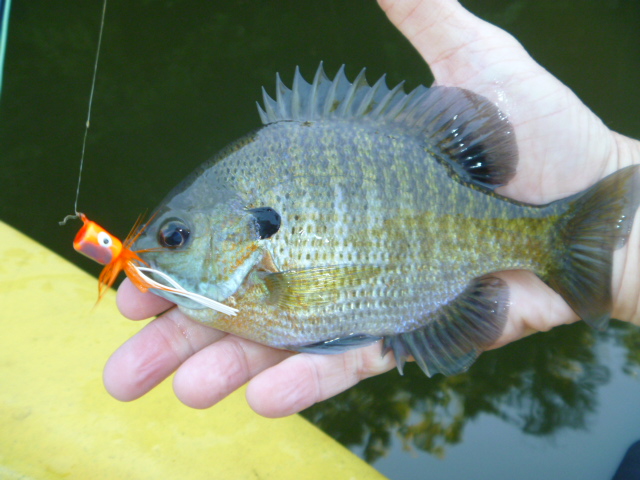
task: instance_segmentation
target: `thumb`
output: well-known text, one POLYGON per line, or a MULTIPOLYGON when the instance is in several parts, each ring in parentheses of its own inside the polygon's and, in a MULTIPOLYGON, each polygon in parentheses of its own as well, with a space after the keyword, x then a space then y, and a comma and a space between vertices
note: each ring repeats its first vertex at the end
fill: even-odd
POLYGON ((523 61, 530 62, 529 68, 535 64, 522 47, 510 34, 478 18, 463 7, 455 0, 377 0, 389 19, 408 39, 430 66, 437 83, 468 87, 484 83, 501 82, 501 76, 512 76, 513 68, 510 62, 523 61), (500 65, 507 65, 505 69, 495 67, 500 65))

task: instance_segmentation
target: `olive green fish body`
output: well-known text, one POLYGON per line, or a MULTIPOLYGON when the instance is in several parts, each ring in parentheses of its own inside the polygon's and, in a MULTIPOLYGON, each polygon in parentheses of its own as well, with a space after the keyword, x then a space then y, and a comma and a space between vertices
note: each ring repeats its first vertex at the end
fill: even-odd
MULTIPOLYGON (((349 266, 372 269, 370 277, 357 284, 319 294, 322 298, 305 307, 303 300, 287 307, 288 314, 278 331, 262 331, 259 340, 277 346, 288 346, 337 337, 366 326, 366 331, 374 335, 397 333, 421 326, 425 322, 424 314, 455 298, 473 278, 495 271, 518 268, 540 271, 551 224, 539 208, 519 205, 451 180, 446 171, 412 136, 375 134, 375 125, 333 121, 322 123, 282 122, 264 127, 251 142, 210 167, 211 174, 235 191, 248 207, 269 205, 282 215, 281 229, 265 246, 279 271, 349 266)), ((250 322, 277 322, 273 315, 256 309, 262 320, 254 319, 250 322)), ((248 306, 242 302, 241 317, 248 306)))
POLYGON ((292 91, 278 84, 278 102, 265 98, 264 127, 231 145, 175 189, 159 209, 135 248, 147 248, 175 240, 177 225, 190 233, 184 243, 143 257, 189 290, 238 307, 238 316, 229 316, 171 296, 189 316, 212 326, 275 347, 323 353, 336 352, 384 339, 386 350, 393 350, 401 370, 404 360, 412 355, 427 373, 454 373, 466 368, 501 334, 508 308, 508 288, 490 273, 521 268, 533 271, 560 292, 584 319, 598 325, 610 309, 610 281, 597 305, 580 310, 593 286, 581 293, 575 291, 576 277, 585 271, 567 272, 559 259, 587 258, 597 251, 610 278, 610 257, 631 227, 628 221, 618 233, 610 234, 614 224, 634 211, 640 199, 631 191, 640 184, 637 168, 583 194, 543 206, 525 205, 493 193, 493 189, 513 177, 517 155, 511 126, 496 108, 481 98, 461 89, 417 89, 408 96, 379 82, 371 88, 360 77, 350 85, 342 73, 331 83, 320 69, 311 85, 297 75, 292 91), (615 188, 620 192, 602 207, 602 197, 615 188), (591 210, 607 212, 591 223, 591 210), (574 236, 577 252, 570 251, 574 236))

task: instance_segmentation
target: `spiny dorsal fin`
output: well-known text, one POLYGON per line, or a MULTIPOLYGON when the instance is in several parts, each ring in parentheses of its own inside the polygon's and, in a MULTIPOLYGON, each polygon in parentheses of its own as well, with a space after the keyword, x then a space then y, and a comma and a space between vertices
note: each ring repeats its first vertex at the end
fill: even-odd
POLYGON ((263 124, 286 120, 310 121, 325 118, 346 118, 369 117, 380 119, 387 117, 392 118, 399 114, 408 104, 410 100, 429 90, 425 87, 420 86, 407 95, 402 89, 403 83, 398 84, 394 89, 388 89, 383 75, 373 86, 368 85, 365 75, 365 69, 361 70, 353 83, 349 82, 344 71, 344 65, 340 68, 333 81, 327 77, 321 63, 311 84, 305 81, 296 66, 292 89, 287 88, 277 74, 276 79, 276 100, 272 99, 263 87, 263 100, 264 108, 258 103, 259 113, 263 124))
POLYGON ((391 89, 387 87, 384 75, 372 86, 368 85, 363 68, 352 84, 348 80, 342 66, 333 80, 327 78, 321 63, 311 84, 306 82, 296 67, 292 89, 287 88, 277 74, 275 101, 263 90, 263 108, 258 104, 259 114, 264 125, 280 121, 310 121, 322 119, 361 119, 402 128, 413 134, 426 144, 428 150, 450 168, 451 174, 465 181, 479 184, 491 189, 507 183, 515 173, 517 161, 517 151, 513 129, 506 117, 496 106, 483 97, 467 90, 453 87, 427 87, 419 86, 408 94, 403 91, 403 82, 391 89))

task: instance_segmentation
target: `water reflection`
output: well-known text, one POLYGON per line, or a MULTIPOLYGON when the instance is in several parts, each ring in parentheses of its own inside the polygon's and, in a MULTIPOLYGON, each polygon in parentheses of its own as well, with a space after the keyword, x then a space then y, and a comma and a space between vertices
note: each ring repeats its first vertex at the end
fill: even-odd
POLYGON ((612 372, 603 363, 600 353, 610 341, 627 347, 627 359, 624 368, 627 373, 638 372, 640 360, 640 330, 615 321, 607 332, 599 334, 583 323, 557 328, 547 333, 535 335, 497 350, 483 354, 467 373, 455 376, 427 379, 415 365, 410 365, 402 378, 395 372, 364 381, 357 387, 305 411, 303 415, 345 445, 351 447, 361 446, 366 461, 372 462, 387 453, 396 434, 408 450, 413 448, 436 455, 445 455, 447 446, 463 442, 465 426, 481 414, 493 415, 518 428, 525 434, 541 436, 555 434, 564 429, 584 429, 598 407, 598 389, 609 381, 612 372))
POLYGON ((626 350, 626 355, 625 362, 622 368, 625 373, 637 378, 640 377, 640 329, 628 326, 623 326, 625 327, 614 330, 613 335, 615 335, 616 339, 626 350))

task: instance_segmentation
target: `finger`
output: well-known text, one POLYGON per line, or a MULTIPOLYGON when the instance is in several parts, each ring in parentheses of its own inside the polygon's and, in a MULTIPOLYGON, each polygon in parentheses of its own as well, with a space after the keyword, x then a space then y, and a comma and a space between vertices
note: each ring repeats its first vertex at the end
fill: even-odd
POLYGON ((536 332, 542 332, 547 331, 554 327, 574 322, 580 320, 560 295, 549 287, 530 271, 506 271, 494 275, 506 281, 509 289, 509 309, 507 321, 501 336, 489 349, 493 349, 515 341, 536 332))
POLYGON ((396 365, 392 354, 382 356, 380 341, 373 345, 339 354, 333 355, 299 354, 291 357, 257 375, 249 384, 246 393, 248 404, 258 413, 267 417, 282 417, 296 413, 318 402, 334 396, 356 384, 361 380, 388 371, 396 365))
POLYGON ((518 175, 498 192, 529 203, 545 203, 577 192, 594 183, 606 173, 612 172, 612 165, 606 165, 614 146, 609 132, 599 119, 565 86, 534 61, 515 38, 506 32, 474 16, 454 0, 379 0, 380 4, 396 27, 404 33, 429 65, 438 84, 466 88, 484 96, 497 105, 515 128, 519 154, 518 175), (575 132, 567 126, 580 126, 575 132))
MULTIPOLYGON (((289 358, 256 376, 249 384, 247 391, 247 399, 250 405, 257 413, 269 417, 281 417, 298 412, 345 390, 356 384, 361 380, 388 371, 396 365, 392 354, 381 357, 380 344, 370 346, 337 355, 322 355, 302 354, 289 358)), ((577 320, 576 315, 557 294, 529 272, 515 271, 497 274, 507 282, 510 289, 510 306, 509 317, 502 335, 493 348, 509 343, 537 331, 546 331, 557 325, 577 320)))
POLYGON ((438 58, 442 52, 456 50, 468 43, 476 36, 474 28, 467 28, 473 25, 475 19, 456 0, 377 0, 380 6, 390 20, 425 58, 429 64, 438 58))
POLYGON ((161 297, 150 292, 143 293, 127 278, 122 283, 118 289, 117 296, 117 305, 121 313, 126 317, 132 320, 140 320, 149 318, 169 309, 174 304, 169 301, 161 297))
POLYGON ((274 349, 233 335, 229 335, 209 346, 187 360, 178 370, 174 378, 173 385, 176 396, 188 406, 195 408, 209 408, 243 385, 257 374, 289 357, 295 354, 288 351, 274 349))
MULTIPOLYGON (((396 365, 392 354, 381 357, 380 344, 346 352, 338 355, 322 355, 302 354, 289 358, 256 376, 249 384, 247 391, 247 399, 250 405, 257 413, 269 417, 280 417, 298 412, 318 402, 331 397, 351 387, 361 380, 388 371, 396 365)), ((577 317, 560 296, 548 287, 533 274, 523 271, 513 271, 496 274, 507 282, 510 290, 510 306, 508 320, 502 335, 491 349, 519 339, 536 331, 546 331, 557 325, 576 321, 577 317)))
MULTIPOLYGON (((516 60, 521 60, 524 52, 521 46, 511 35, 476 17, 454 0, 379 0, 380 5, 390 20, 409 40, 429 65, 437 83, 463 86, 472 78, 477 85, 477 77, 484 77, 487 64, 509 64, 516 60)), ((497 73, 493 68, 490 81, 495 82, 497 73)), ((511 64, 507 70, 514 71, 511 64)))
POLYGON ((196 352, 225 336, 226 334, 189 319, 175 307, 150 323, 121 346, 108 360, 103 373, 103 380, 106 388, 112 396, 123 401, 133 400, 145 394, 176 370, 184 361, 196 352))

